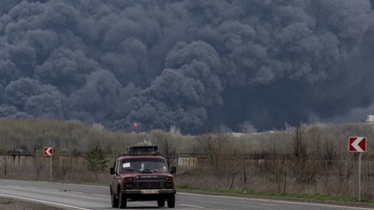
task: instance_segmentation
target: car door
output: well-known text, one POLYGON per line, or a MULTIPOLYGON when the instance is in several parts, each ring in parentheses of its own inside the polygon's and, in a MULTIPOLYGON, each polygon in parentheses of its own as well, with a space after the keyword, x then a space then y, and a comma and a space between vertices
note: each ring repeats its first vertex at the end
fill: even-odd
POLYGON ((113 174, 111 180, 112 180, 111 183, 112 192, 115 194, 118 194, 117 190, 118 180, 118 173, 119 175, 118 166, 118 158, 115 162, 113 167, 115 171, 115 174, 113 174))

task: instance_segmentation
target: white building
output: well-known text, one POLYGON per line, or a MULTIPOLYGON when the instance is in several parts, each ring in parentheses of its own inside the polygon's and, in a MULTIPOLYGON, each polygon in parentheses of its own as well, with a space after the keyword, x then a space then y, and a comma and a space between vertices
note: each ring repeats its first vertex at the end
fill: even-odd
POLYGON ((366 118, 365 122, 369 124, 374 124, 374 115, 367 115, 366 118))

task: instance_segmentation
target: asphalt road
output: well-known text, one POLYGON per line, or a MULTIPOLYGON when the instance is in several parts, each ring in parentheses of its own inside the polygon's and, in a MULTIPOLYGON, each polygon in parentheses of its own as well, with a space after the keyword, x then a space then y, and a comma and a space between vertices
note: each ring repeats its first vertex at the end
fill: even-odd
MULTIPOLYGON (((110 204, 109 187, 101 186, 82 185, 42 182, 4 180, 0 179, 0 197, 8 197, 43 203, 47 205, 65 208, 66 209, 93 210, 99 210, 112 209, 110 204)), ((321 209, 322 210, 331 210, 335 209, 344 210, 352 210, 367 209, 367 208, 332 206, 317 204, 298 203, 294 202, 272 201, 263 199, 237 198, 225 196, 217 196, 193 194, 178 192, 176 199, 176 209, 180 210, 185 209, 201 209, 208 210, 210 209, 223 210, 309 210, 321 209)), ((128 209, 159 209, 156 202, 128 202, 128 209)), ((161 209, 168 209, 166 207, 161 209)))

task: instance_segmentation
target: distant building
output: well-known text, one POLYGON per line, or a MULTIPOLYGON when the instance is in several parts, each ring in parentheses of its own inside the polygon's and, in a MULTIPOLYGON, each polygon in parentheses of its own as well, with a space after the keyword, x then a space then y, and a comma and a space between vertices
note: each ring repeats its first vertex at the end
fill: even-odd
POLYGON ((241 133, 231 132, 232 136, 235 137, 240 137, 246 135, 246 133, 241 133))
POLYGON ((365 122, 369 124, 374 124, 374 115, 367 115, 366 118, 365 122))

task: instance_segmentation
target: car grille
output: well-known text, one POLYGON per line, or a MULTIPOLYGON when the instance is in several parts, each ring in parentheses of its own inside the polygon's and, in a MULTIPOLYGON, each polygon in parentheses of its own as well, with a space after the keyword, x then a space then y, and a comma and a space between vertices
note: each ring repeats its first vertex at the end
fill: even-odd
POLYGON ((159 189, 163 188, 163 182, 161 181, 139 181, 135 183, 135 188, 138 189, 159 189))

